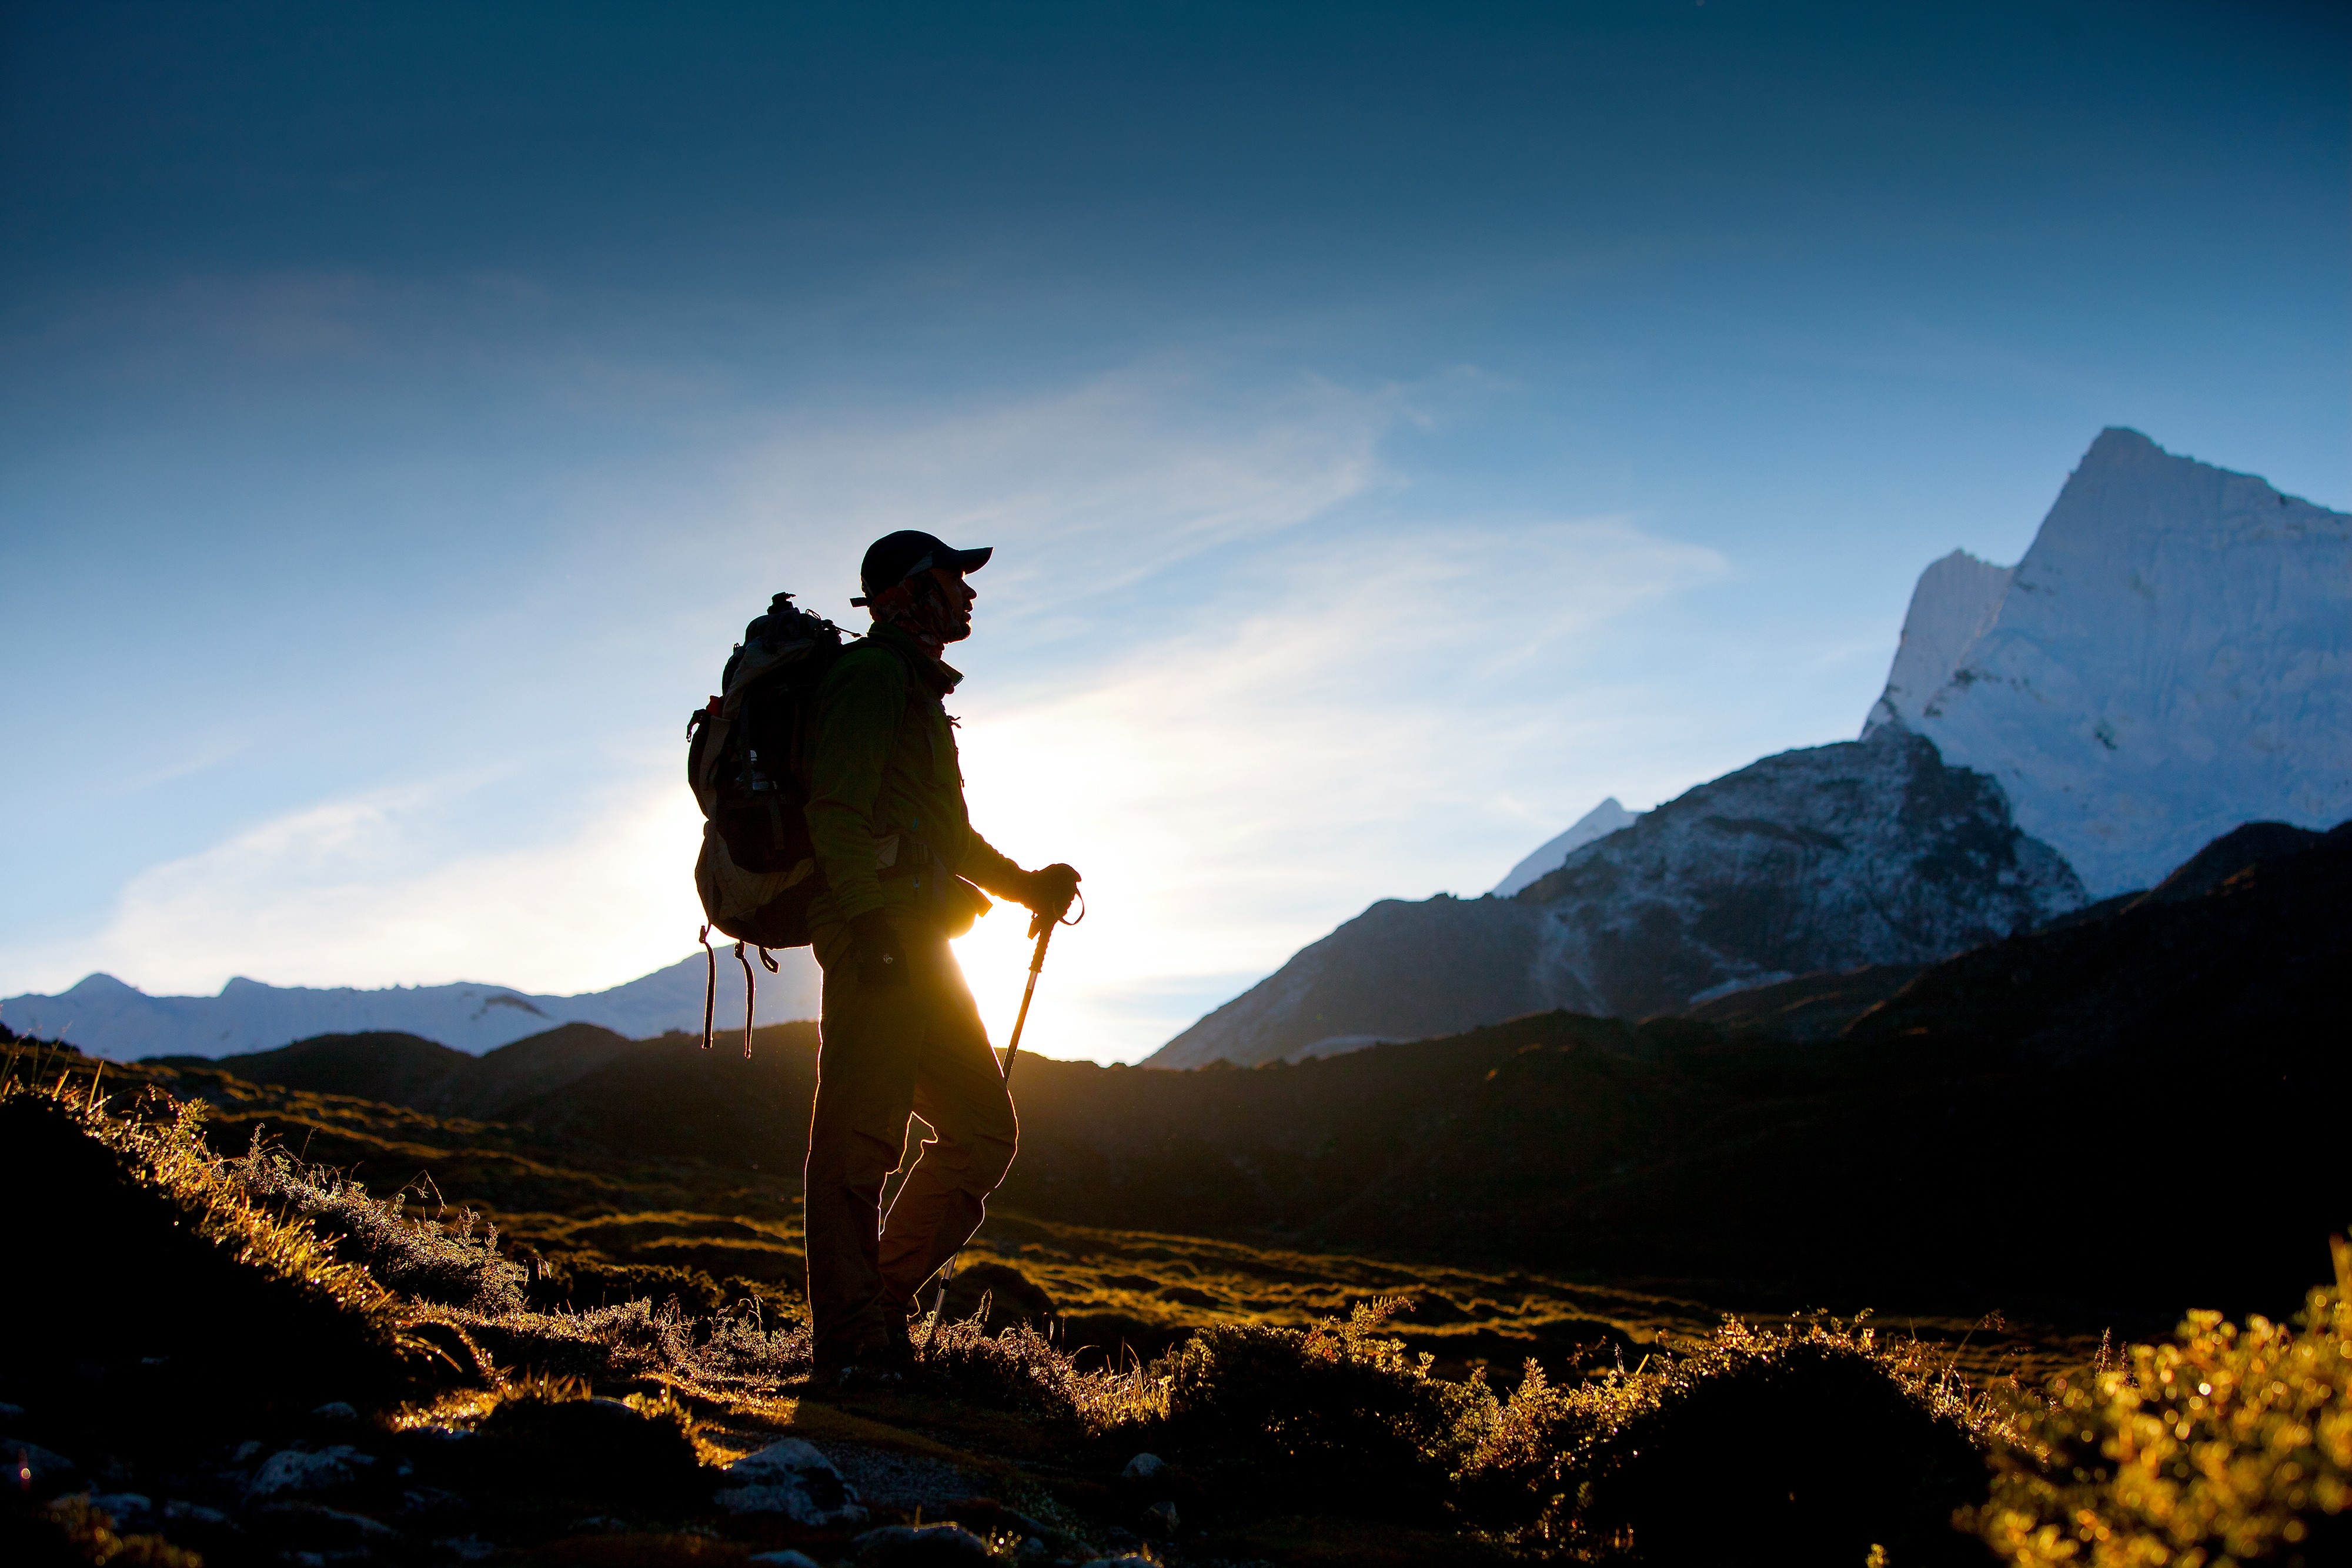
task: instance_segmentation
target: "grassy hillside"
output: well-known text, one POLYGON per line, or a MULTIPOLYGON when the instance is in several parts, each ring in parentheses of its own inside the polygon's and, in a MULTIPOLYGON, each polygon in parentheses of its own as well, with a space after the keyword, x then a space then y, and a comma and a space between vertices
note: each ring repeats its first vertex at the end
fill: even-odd
POLYGON ((1559 1014, 1297 1066, 1171 1072, 1024 1060, 1021 1164, 961 1268, 931 1354, 908 1384, 841 1389, 809 1385, 795 1171, 814 1077, 810 1026, 761 1030, 752 1057, 573 1027, 474 1060, 407 1037, 331 1037, 241 1060, 118 1066, 16 1040, 0 1080, 0 1162, 20 1196, 0 1340, 0 1432, 22 1457, 0 1543, 11 1562, 360 1561, 731 1562, 789 1546, 827 1562, 1065 1561, 1147 1545, 1158 1562, 1966 1563, 2328 1562, 2352 1500, 2352 1261, 2337 1249, 2335 1289, 2304 1295, 2352 1200, 2334 1133, 2347 1086, 2330 959, 2347 947, 2341 832, 1907 977, 1817 977, 1719 1017, 1631 1023, 1559 1014), (742 1514, 720 1467, 787 1435, 812 1441, 866 1497, 863 1521, 742 1514), (946 1520, 965 1533, 866 1538, 866 1526, 946 1520), (2099 1336, 2115 1326, 2148 1343, 2115 1357, 2099 1336), (2209 1311, 2164 1335, 2182 1300, 2209 1311))
MULTIPOLYGON (((2300 1327, 2195 1316, 2175 1340, 2060 1367, 2050 1381, 1970 1377, 1937 1345, 1831 1322, 1706 1325, 1696 1306, 1565 1284, 1007 1221, 984 1267, 1015 1300, 1043 1281, 1075 1295, 1116 1259, 1257 1295, 1196 1307, 1196 1331, 1156 1358, 1079 1356, 1022 1322, 951 1321, 905 1384, 821 1388, 808 1383, 807 1342, 784 1298, 705 1306, 679 1291, 560 1309, 529 1248, 468 1213, 388 1197, 266 1141, 231 1158, 205 1148, 200 1113, 60 1051, 17 1051, 0 1091, 12 1176, 56 1195, 54 1221, 12 1230, 11 1334, 0 1344, 0 1401, 23 1483, 0 1510, 0 1546, 13 1562, 373 1562, 714 1563, 790 1547, 823 1563, 1079 1562, 1140 1547, 1158 1563, 2105 1563, 2332 1560, 2352 1496, 2352 1260, 2338 1249, 2336 1290, 2311 1294, 2300 1327), (1465 1375, 1393 1337, 1392 1282, 1423 1297, 1523 1294, 1479 1303, 1503 1320, 1597 1308, 1584 1349, 1465 1375), (860 1516, 745 1512, 733 1461, 790 1436, 863 1492, 860 1516), (1664 1309, 1632 1347, 1623 1319, 1664 1309)), ((531 1135, 477 1127, 476 1172, 581 1197, 722 1200, 729 1175, 691 1162, 551 1164, 531 1135)), ((434 1151, 404 1135, 472 1129, 340 1098, 247 1086, 246 1112, 387 1162, 434 1151)), ((688 1213, 572 1214, 569 1238, 626 1248, 695 1238, 688 1213)), ((791 1231, 747 1207, 730 1216, 744 1240, 783 1254, 791 1231)))

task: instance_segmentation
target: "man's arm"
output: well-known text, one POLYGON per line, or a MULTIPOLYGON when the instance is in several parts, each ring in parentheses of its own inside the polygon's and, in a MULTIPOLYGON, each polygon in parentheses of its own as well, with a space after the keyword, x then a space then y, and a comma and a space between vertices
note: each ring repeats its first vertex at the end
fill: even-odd
POLYGON ((1057 920, 1066 913, 1081 878, 1075 869, 1060 862, 1034 872, 1024 871, 991 845, 975 831, 970 831, 964 865, 959 873, 990 892, 1024 904, 1040 917, 1032 923, 1031 935, 1035 936, 1043 922, 1057 920))
POLYGON ((965 851, 957 873, 999 897, 1021 901, 1031 875, 998 851, 975 830, 968 830, 965 851))
POLYGON ((835 908, 845 922, 884 906, 875 844, 885 768, 907 701, 907 674, 902 662, 884 650, 855 649, 842 658, 819 686, 806 818, 818 865, 826 879, 835 908))

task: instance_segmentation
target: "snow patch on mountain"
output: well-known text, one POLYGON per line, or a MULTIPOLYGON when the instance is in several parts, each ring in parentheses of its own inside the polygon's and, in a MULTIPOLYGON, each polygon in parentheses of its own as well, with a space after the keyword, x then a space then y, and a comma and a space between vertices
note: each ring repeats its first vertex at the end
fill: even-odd
POLYGON ((1518 862, 1490 891, 1494 896, 1509 897, 1550 872, 1559 868, 1571 852, 1601 838, 1632 825, 1642 814, 1627 810, 1612 795, 1603 800, 1568 829, 1518 862))
MULTIPOLYGON (((320 1034, 389 1031, 410 1033, 477 1055, 571 1021, 589 1022, 635 1039, 701 1027, 708 961, 698 953, 672 966, 607 990, 570 996, 535 995, 479 982, 374 989, 283 988, 236 977, 215 997, 151 996, 105 973, 91 974, 62 994, 23 994, 0 1002, 0 1020, 21 1034, 66 1040, 94 1054, 122 1061, 168 1053, 215 1057, 271 1049, 320 1034)), ((780 952, 780 974, 759 973, 756 1020, 764 1025, 816 1016, 822 979, 807 948, 780 952)), ((720 1030, 741 1025, 742 972, 731 954, 720 954, 716 1019, 720 1030)))
POLYGON ((2352 815, 2352 517, 2278 492, 2262 479, 2170 455, 2134 430, 2105 430, 2088 451, 2005 586, 1983 562, 1938 561, 1921 580, 1888 685, 1865 729, 1897 722, 1933 740, 1948 762, 1991 776, 2006 792, 2018 825, 2063 853, 2095 898, 2149 885, 2203 844, 2251 819, 2321 828, 2352 815), (1998 608, 1949 659, 1948 673, 1924 698, 1919 689, 1997 585, 1998 608))

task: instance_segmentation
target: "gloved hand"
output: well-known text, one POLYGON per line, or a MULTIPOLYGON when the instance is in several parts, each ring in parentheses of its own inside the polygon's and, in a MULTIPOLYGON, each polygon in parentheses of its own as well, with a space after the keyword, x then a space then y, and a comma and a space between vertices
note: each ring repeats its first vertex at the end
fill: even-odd
POLYGON ((880 910, 871 910, 849 921, 850 952, 862 986, 878 989, 892 988, 905 983, 908 966, 896 928, 880 910))
POLYGON ((1026 884, 1018 895, 1020 901, 1034 912, 1028 933, 1034 937, 1064 916, 1074 899, 1082 876, 1068 864, 1058 862, 1026 874, 1026 884))

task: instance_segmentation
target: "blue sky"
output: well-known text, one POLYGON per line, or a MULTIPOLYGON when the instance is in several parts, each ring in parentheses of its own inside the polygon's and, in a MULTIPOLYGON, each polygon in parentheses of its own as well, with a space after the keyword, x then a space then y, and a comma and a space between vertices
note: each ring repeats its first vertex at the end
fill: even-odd
MULTIPOLYGON (((11 6, 0 27, 0 716, 14 763, 0 788, 0 994, 58 988, 99 967, 151 990, 213 990, 232 973, 285 984, 497 981, 554 991, 615 984, 685 953, 695 925, 678 734, 742 622, 783 588, 843 620, 863 545, 900 525, 993 546, 961 703, 976 819, 1009 853, 1086 868, 1096 914, 1055 949, 1059 998, 1032 1026, 1049 1052, 1132 1060, 1377 896, 1477 892, 1605 793, 1641 808, 1766 752, 1852 736, 1884 675, 1913 577, 1953 546, 2012 561, 2090 438, 2112 423, 2340 508, 2352 499, 2352 34, 2329 9, 2284 5, 1775 6, 1769 5, 11 6)), ((982 1003, 1008 1016, 1021 943, 1007 916, 965 944, 982 1003)))

